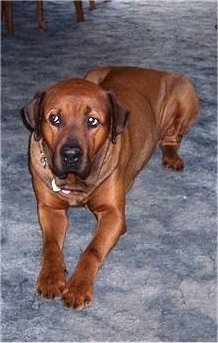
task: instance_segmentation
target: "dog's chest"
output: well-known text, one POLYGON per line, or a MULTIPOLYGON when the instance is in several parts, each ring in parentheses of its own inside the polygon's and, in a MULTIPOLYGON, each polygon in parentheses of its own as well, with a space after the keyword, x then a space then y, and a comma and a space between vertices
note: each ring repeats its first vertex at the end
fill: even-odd
POLYGON ((61 192, 60 191, 58 195, 65 199, 68 202, 69 206, 74 207, 81 207, 86 206, 88 199, 88 194, 85 192, 71 191, 70 193, 66 195, 61 192))

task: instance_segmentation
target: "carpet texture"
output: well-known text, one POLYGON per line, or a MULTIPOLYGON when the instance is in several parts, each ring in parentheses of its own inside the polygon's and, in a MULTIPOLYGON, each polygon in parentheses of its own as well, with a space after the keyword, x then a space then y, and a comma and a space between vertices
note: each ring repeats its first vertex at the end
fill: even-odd
MULTIPOLYGON (((216 313, 216 150, 217 143, 216 138, 216 1, 148 1, 115 0, 105 3, 99 0, 95 11, 89 12, 88 2, 84 2, 86 22, 76 23, 72 1, 46 1, 44 6, 48 29, 43 35, 38 32, 35 17, 35 5, 33 1, 14 1, 15 37, 6 36, 4 23, 2 27, 2 175, 1 181, 2 197, 2 231, 1 238, 2 258, 1 281, 2 304, 1 329, 2 341, 42 342, 107 341, 158 341, 209 342, 217 340, 216 313), (175 173, 162 169, 160 151, 156 151, 146 168, 141 172, 128 196, 126 211, 128 230, 106 260, 97 278, 94 303, 85 311, 75 312, 64 309, 60 300, 48 301, 39 298, 35 292, 35 281, 40 267, 41 236, 36 213, 36 204, 27 165, 27 150, 29 133, 21 121, 19 111, 33 96, 37 91, 59 80, 75 76, 82 76, 92 67, 105 64, 120 65, 134 65, 184 73, 194 82, 200 98, 201 108, 196 125, 184 138, 181 150, 186 166, 182 173, 175 173)), ((71 209, 70 214, 70 225, 64 250, 68 271, 72 273, 81 252, 86 246, 93 232, 95 221, 91 213, 84 209, 71 209)))

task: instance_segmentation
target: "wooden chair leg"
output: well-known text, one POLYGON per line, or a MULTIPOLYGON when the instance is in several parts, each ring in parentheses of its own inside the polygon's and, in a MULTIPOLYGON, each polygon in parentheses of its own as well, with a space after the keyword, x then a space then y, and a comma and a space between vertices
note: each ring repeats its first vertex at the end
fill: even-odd
POLYGON ((82 22, 80 21, 84 21, 83 7, 82 2, 83 1, 78 0, 74 0, 74 4, 75 8, 77 21, 82 22))
POLYGON ((90 0, 89 2, 89 6, 90 10, 92 10, 96 9, 96 5, 94 0, 90 0))
POLYGON ((1 20, 2 22, 5 18, 5 8, 4 1, 2 1, 0 2, 1 8, 1 20))
POLYGON ((38 23, 38 27, 40 32, 44 32, 46 28, 46 24, 44 18, 43 5, 43 1, 41 0, 36 0, 36 15, 38 23))
POLYGON ((11 0, 7 1, 1 1, 1 16, 6 22, 7 30, 8 34, 9 34, 13 35, 14 33, 13 13, 13 4, 11 0))

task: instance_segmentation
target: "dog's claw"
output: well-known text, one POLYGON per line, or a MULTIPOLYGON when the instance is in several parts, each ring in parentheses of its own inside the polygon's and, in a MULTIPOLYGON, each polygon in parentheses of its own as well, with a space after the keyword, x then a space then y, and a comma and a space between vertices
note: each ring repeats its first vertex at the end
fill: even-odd
POLYGON ((93 286, 91 282, 84 280, 86 281, 76 282, 78 283, 74 282, 70 283, 67 288, 63 291, 62 300, 64 304, 67 308, 71 308, 75 310, 82 310, 86 308, 91 302, 93 297, 93 286))
POLYGON ((59 276, 57 272, 53 274, 48 272, 42 271, 37 281, 36 286, 37 291, 39 295, 47 299, 53 299, 56 297, 62 296, 61 295, 65 286, 65 278, 64 274, 60 273, 59 276))

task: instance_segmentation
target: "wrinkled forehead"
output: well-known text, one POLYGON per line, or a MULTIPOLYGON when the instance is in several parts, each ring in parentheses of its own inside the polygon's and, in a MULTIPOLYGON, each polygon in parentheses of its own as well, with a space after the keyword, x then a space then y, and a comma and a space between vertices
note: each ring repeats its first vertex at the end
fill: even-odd
POLYGON ((75 107, 82 110, 83 108, 88 107, 97 111, 106 111, 109 105, 108 98, 106 92, 100 87, 88 81, 81 79, 72 79, 70 80, 62 81, 47 89, 44 99, 44 108, 46 112, 52 109, 63 110, 69 110, 75 107))

